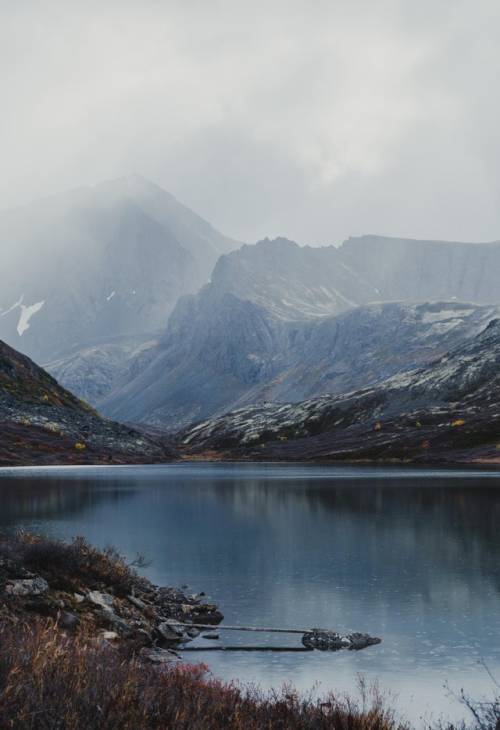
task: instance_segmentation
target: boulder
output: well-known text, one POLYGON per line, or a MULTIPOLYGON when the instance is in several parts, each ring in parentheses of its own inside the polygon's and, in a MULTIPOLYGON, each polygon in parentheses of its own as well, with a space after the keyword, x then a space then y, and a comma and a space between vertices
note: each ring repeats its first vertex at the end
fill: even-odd
POLYGON ((108 611, 111 611, 114 604, 114 597, 109 594, 96 591, 90 591, 86 597, 88 601, 101 608, 108 611))
POLYGON ((185 634, 183 629, 172 619, 166 619, 156 626, 156 631, 160 639, 168 644, 177 644, 187 640, 187 636, 185 634))
POLYGON ((23 596, 33 596, 40 595, 48 591, 49 586, 46 580, 40 577, 35 577, 28 579, 21 579, 9 581, 5 589, 6 592, 12 595, 23 596))

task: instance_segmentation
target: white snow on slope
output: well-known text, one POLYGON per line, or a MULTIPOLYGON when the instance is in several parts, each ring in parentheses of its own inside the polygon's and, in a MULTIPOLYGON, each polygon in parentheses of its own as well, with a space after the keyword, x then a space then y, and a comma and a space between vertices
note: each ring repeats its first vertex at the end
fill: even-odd
POLYGON ((116 292, 114 291, 112 291, 106 298, 106 299, 108 302, 115 296, 116 292))
POLYGON ((21 309, 21 313, 17 327, 17 331, 20 337, 30 326, 30 320, 34 314, 38 312, 44 306, 45 300, 39 302, 32 305, 26 306, 23 304, 19 305, 21 309))

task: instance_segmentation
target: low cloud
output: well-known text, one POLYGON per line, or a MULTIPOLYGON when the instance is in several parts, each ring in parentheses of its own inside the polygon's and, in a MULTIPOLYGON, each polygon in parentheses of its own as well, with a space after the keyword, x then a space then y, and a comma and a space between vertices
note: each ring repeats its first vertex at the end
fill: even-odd
POLYGON ((0 143, 3 174, 0 183, 0 203, 3 209, 52 192, 137 171, 164 186, 228 234, 246 240, 283 233, 304 243, 329 243, 363 232, 421 237, 480 240, 499 238, 498 214, 500 146, 498 135, 500 103, 495 92, 500 63, 497 40, 500 29, 500 5, 489 0, 479 3, 454 1, 395 2, 276 0, 252 3, 224 0, 183 2, 151 0, 98 3, 60 2, 0 3, 2 22, 0 32, 1 92, 0 143))

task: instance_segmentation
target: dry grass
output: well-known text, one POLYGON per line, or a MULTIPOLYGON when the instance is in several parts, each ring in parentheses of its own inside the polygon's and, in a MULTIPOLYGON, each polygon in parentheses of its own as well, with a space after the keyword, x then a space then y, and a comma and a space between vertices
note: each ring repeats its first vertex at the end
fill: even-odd
POLYGON ((22 532, 15 535, 0 535, 0 558, 6 558, 21 567, 39 574, 48 579, 53 587, 64 587, 68 584, 84 583, 91 588, 111 585, 116 595, 128 595, 134 586, 140 585, 143 581, 113 546, 102 550, 90 545, 83 537, 76 537, 70 543, 22 532))
POLYGON ((65 637, 49 622, 13 627, 0 627, 1 652, 0 659, 0 727, 29 730, 129 730, 174 728, 178 730, 262 730, 276 728, 284 730, 337 728, 341 730, 397 730, 401 728, 376 694, 358 704, 347 700, 338 700, 332 696, 322 701, 301 698, 292 688, 268 695, 203 677, 207 668, 179 666, 163 672, 127 658, 102 642, 65 637))

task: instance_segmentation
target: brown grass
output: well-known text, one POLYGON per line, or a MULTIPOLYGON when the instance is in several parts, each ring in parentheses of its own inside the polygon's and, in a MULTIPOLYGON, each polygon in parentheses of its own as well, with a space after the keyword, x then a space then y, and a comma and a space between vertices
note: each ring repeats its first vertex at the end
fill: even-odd
POLYGON ((70 542, 63 541, 35 535, 28 533, 20 532, 15 535, 0 535, 0 558, 7 558, 15 564, 45 577, 53 587, 67 587, 68 583, 76 586, 80 581, 92 589, 110 585, 117 595, 128 595, 133 587, 142 584, 143 580, 118 552, 114 547, 108 547, 102 550, 91 545, 82 537, 77 537, 70 542))
POLYGON ((262 730, 276 728, 284 730, 337 728, 341 730, 402 730, 376 693, 361 700, 360 704, 331 696, 321 701, 303 698, 290 688, 266 695, 252 689, 245 689, 203 677, 207 668, 181 666, 161 671, 127 658, 103 642, 69 638, 61 634, 50 621, 15 627, 0 627, 1 652, 0 657, 0 727, 32 730, 129 730, 174 728, 180 730, 262 730))

